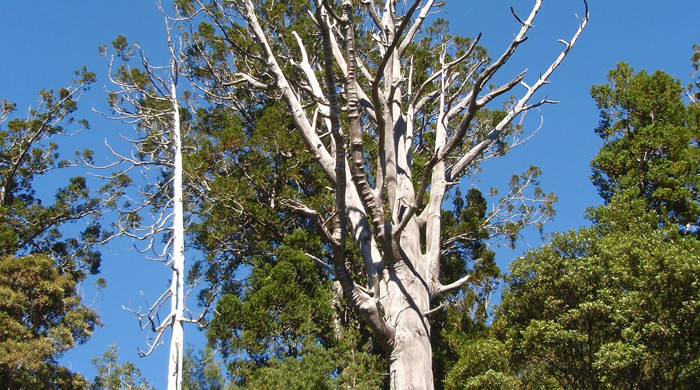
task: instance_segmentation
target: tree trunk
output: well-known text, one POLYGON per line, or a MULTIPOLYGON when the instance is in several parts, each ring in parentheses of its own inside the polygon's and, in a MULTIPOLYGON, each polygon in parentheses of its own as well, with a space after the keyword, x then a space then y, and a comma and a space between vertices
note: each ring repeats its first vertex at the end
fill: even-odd
MULTIPOLYGON (((394 328, 394 335, 389 359, 390 389, 395 390, 418 389, 433 389, 432 354, 430 335, 430 325, 425 313, 430 310, 429 267, 420 249, 420 231, 414 217, 400 234, 398 245, 400 245, 401 259, 387 268, 388 279, 386 297, 380 301, 384 309, 386 322, 394 328)), ((405 188, 400 192, 399 203, 406 200, 412 201, 412 190, 405 188)), ((400 189, 406 177, 398 179, 400 189)))
POLYGON ((185 269, 184 240, 183 179, 183 172, 179 112, 175 85, 174 81, 171 86, 171 98, 173 106, 173 143, 174 147, 173 188, 173 202, 174 206, 173 215, 173 257, 172 261, 173 275, 171 285, 171 311, 172 319, 168 374, 168 390, 180 390, 182 385, 182 373, 184 346, 183 315, 184 309, 184 273, 185 269))
POLYGON ((415 276, 407 262, 397 265, 391 272, 390 281, 388 285, 388 295, 386 302, 385 313, 389 323, 394 325, 395 333, 392 350, 389 357, 390 390, 422 389, 433 389, 432 354, 430 335, 430 325, 423 313, 428 310, 429 298, 428 290, 421 278, 415 276))

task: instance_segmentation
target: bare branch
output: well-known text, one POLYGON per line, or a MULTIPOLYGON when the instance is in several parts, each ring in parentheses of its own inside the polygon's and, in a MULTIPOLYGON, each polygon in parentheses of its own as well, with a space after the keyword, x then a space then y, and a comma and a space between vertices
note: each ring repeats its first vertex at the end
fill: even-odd
POLYGON ((471 275, 467 275, 454 282, 447 285, 440 285, 432 295, 434 297, 438 295, 458 289, 469 282, 471 278, 471 275))
POLYGON ((326 229, 325 224, 318 212, 304 205, 300 202, 295 200, 288 199, 282 201, 282 205, 291 209, 309 218, 325 241, 335 246, 339 245, 338 241, 331 232, 326 229))
MULTIPOLYGON (((515 106, 511 108, 506 116, 489 134, 484 140, 479 143, 463 156, 460 159, 453 167, 451 171, 448 175, 448 181, 453 181, 462 174, 463 170, 468 166, 500 137, 502 130, 518 115, 529 109, 549 102, 546 99, 539 104, 527 106, 527 103, 537 90, 547 83, 547 79, 562 62, 578 39, 588 22, 588 7, 585 1, 584 2, 586 9, 586 16, 581 22, 570 42, 548 68, 530 88, 526 87, 527 91, 519 100, 515 106)), ((460 136, 463 136, 463 125, 468 124, 471 120, 468 112, 460 124, 460 136)), ((526 29, 527 25, 531 25, 532 13, 530 18, 523 25, 523 29, 526 29)), ((517 43, 517 36, 512 45, 513 51, 517 43)), ((472 107, 477 107, 479 102, 475 102, 472 107)), ((500 58, 508 58, 505 54, 500 58)), ((536 13, 536 9, 533 9, 533 13, 536 13)))
MULTIPOLYGON (((398 55, 403 56, 404 52, 413 41, 416 35, 420 29, 424 21, 433 5, 434 0, 429 0, 421 7, 421 11, 408 31, 406 35, 398 49, 398 55)), ((409 19, 413 11, 409 11, 405 17, 409 19)), ((416 0, 415 3, 419 3, 419 0, 416 0)))
POLYGON ((308 253, 305 253, 307 257, 312 260, 328 273, 333 276, 335 273, 335 271, 333 267, 317 257, 312 255, 308 253))
MULTIPOLYGON (((482 106, 483 101, 477 99, 478 94, 481 90, 486 82, 488 82, 498 69, 504 65, 514 52, 519 45, 526 40, 526 34, 535 17, 541 6, 542 1, 538 0, 533 7, 529 17, 509 46, 499 59, 484 70, 474 82, 473 91, 469 94, 465 104, 467 110, 459 124, 458 129, 454 136, 447 142, 445 146, 436 151, 426 165, 420 184, 419 189, 416 193, 415 200, 408 210, 400 224, 398 231, 400 233, 408 222, 409 218, 413 216, 421 206, 423 196, 428 187, 433 167, 440 161, 444 160, 458 145, 462 143, 465 135, 473 118, 482 106)), ((484 147, 489 146, 500 133, 500 132, 491 135, 494 139, 486 143, 482 142, 484 147)), ((474 157, 475 158, 484 150, 480 150, 474 157)))
POLYGON ((427 317, 447 307, 447 303, 445 302, 443 302, 435 308, 432 309, 423 313, 424 316, 427 317))

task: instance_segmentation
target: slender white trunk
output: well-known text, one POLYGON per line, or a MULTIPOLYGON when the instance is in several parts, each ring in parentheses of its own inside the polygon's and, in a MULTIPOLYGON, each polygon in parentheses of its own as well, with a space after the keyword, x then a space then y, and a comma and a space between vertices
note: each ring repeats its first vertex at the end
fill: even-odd
POLYGON ((184 290, 184 273, 185 269, 184 240, 183 185, 182 183, 183 173, 179 112, 175 83, 171 84, 171 98, 173 106, 173 127, 172 131, 174 152, 173 181, 173 251, 172 265, 173 273, 171 287, 171 310, 172 320, 171 329, 172 333, 170 346, 168 376, 168 390, 180 390, 182 383, 182 374, 184 337, 183 326, 184 290))

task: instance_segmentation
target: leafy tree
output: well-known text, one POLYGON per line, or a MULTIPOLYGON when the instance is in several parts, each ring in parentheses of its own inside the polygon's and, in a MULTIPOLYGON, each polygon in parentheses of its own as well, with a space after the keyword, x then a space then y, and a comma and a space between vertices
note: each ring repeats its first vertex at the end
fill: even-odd
MULTIPOLYGON (((496 291, 501 272, 495 261, 495 252, 487 246, 492 233, 487 229, 488 219, 496 215, 487 212, 487 201, 478 189, 472 187, 464 197, 457 188, 453 197, 453 209, 443 211, 443 245, 449 249, 445 251, 442 273, 447 280, 453 279, 455 275, 469 274, 470 284, 446 296, 446 308, 431 314, 432 326, 432 339, 434 358, 433 368, 436 381, 436 388, 445 388, 466 386, 451 372, 461 369, 453 367, 474 349, 480 347, 474 343, 482 343, 488 332, 489 308, 492 294, 496 291), (465 259, 475 259, 470 265, 465 259), (454 240, 461 235, 463 240, 454 240)), ((513 244, 513 237, 506 237, 508 241, 513 244)))
POLYGON ((118 361, 118 347, 116 343, 110 345, 106 351, 99 357, 92 358, 91 361, 97 370, 97 374, 90 386, 90 390, 119 390, 126 389, 155 390, 141 375, 141 372, 133 363, 128 361, 120 364, 118 361))
POLYGON ((100 199, 91 194, 84 177, 78 176, 67 179, 65 184, 56 191, 53 202, 43 196, 43 191, 38 194, 34 186, 35 180, 49 173, 76 165, 81 161, 90 161, 93 153, 89 150, 76 151, 74 160, 60 159, 57 140, 74 132, 73 126, 76 122, 83 128, 89 128, 87 121, 75 119, 72 115, 77 109, 77 100, 95 79, 95 74, 83 68, 69 86, 58 90, 42 90, 36 107, 28 109, 27 118, 13 117, 17 106, 2 99, 0 110, 0 256, 23 256, 36 253, 43 253, 51 256, 62 274, 69 273, 83 275, 87 272, 94 274, 99 271, 100 255, 93 245, 102 239, 103 234, 98 220, 101 208, 100 199), (76 237, 64 237, 64 231, 60 228, 77 221, 84 221, 86 226, 76 237))
POLYGON ((517 389, 520 385, 519 379, 511 373, 508 358, 509 354, 505 345, 491 337, 482 335, 467 341, 457 347, 457 362, 450 368, 444 383, 444 389, 517 389))
MULTIPOLYGON (((191 74, 203 84, 214 108, 237 112, 242 122, 239 138, 229 138, 235 150, 219 161, 250 181, 247 187, 228 188, 259 203, 241 203, 231 211, 250 218, 252 235, 247 237, 248 225, 238 224, 223 227, 218 215, 202 225, 202 238, 217 238, 219 249, 228 245, 233 260, 252 247, 256 253, 250 279, 236 286, 233 282, 217 307, 221 323, 214 342, 233 346, 232 353, 256 347, 253 364, 264 365, 280 346, 290 346, 279 358, 289 359, 298 353, 302 331, 285 338, 284 328, 257 303, 257 294, 285 301, 280 282, 271 282, 269 292, 262 284, 294 268, 307 267, 300 261, 306 256, 321 265, 314 284, 339 286, 348 305, 363 319, 359 331, 371 334, 371 349, 380 348, 387 358, 390 387, 433 388, 431 325, 428 318, 436 304, 470 282, 473 275, 441 273, 448 250, 466 267, 482 260, 470 255, 486 255, 485 264, 493 262, 488 253, 467 244, 476 236, 516 238, 523 227, 541 222, 551 215, 553 198, 534 188, 538 170, 533 167, 514 177, 510 192, 497 201, 497 212, 483 217, 479 232, 456 232, 443 247, 443 201, 457 184, 472 184, 481 160, 503 154, 526 137, 514 118, 548 102, 531 100, 574 45, 587 21, 587 15, 562 52, 540 76, 524 84, 525 72, 502 85, 492 85, 494 76, 523 42, 542 3, 536 1, 528 18, 517 17, 520 29, 503 54, 491 60, 475 39, 450 35, 442 18, 426 28, 424 20, 443 3, 430 0, 405 2, 299 1, 196 1, 178 1, 180 9, 207 18, 189 34, 191 74), (282 256, 284 234, 313 227, 322 244, 301 245, 304 255, 282 256), (264 126, 271 128, 259 145, 244 139, 264 126), (519 85, 524 85, 519 98, 502 98, 519 85), (272 232, 274 242, 251 244, 251 237, 267 239, 272 232), (270 339, 260 338, 252 327, 262 325, 270 339), (255 322, 239 315, 244 311, 261 315, 255 322), (295 170, 288 176, 276 174, 290 165, 295 170), (533 191, 534 204, 526 202, 525 190, 533 191), (279 146, 292 142, 301 146, 291 150, 279 146), (484 109, 489 102, 502 108, 484 109), (248 163, 246 157, 255 157, 256 164, 248 163), (265 223, 281 221, 288 226, 265 223)), ((332 343, 319 327, 319 344, 329 347, 332 343)), ((285 313, 283 304, 266 308, 271 313, 285 313)), ((296 272, 296 277, 305 283, 310 272, 296 272)), ((223 266, 219 275, 235 276, 235 272, 223 266)), ((304 286, 309 298, 323 296, 304 286)))
POLYGON ((65 172, 82 161, 91 161, 91 150, 76 151, 74 160, 60 159, 58 141, 74 132, 75 123, 88 129, 88 122, 71 117, 77 109, 77 100, 95 79, 95 75, 83 68, 68 87, 57 90, 41 90, 38 105, 29 109, 26 119, 14 116, 16 105, 2 100, 0 118, 0 296, 0 387, 24 389, 45 388, 85 388, 86 380, 56 363, 62 353, 89 338, 99 322, 97 314, 82 304, 80 297, 75 294, 75 285, 86 277, 87 273, 98 273, 101 256, 94 246, 105 238, 99 220, 104 201, 91 193, 83 176, 68 178, 65 172), (35 186, 37 181, 50 173, 59 186, 53 200, 35 186), (81 222, 85 228, 75 230, 67 227, 74 222, 81 222))
MULTIPOLYGON (((225 280, 219 283, 225 293, 219 302, 208 332, 211 342, 224 353, 237 385, 247 387, 260 378, 276 375, 285 380, 293 381, 299 359, 305 359, 309 354, 326 356, 326 365, 311 365, 319 371, 307 374, 333 384, 366 382, 371 389, 386 378, 381 369, 383 359, 376 345, 367 344, 368 330, 358 324, 353 311, 339 300, 337 282, 331 283, 327 275, 328 266, 317 267, 307 253, 324 253, 322 240, 306 222, 292 214, 280 213, 267 207, 277 201, 271 194, 282 196, 299 190, 287 187, 288 183, 297 183, 312 204, 324 198, 310 199, 327 185, 311 160, 296 155, 303 146, 300 139, 283 134, 282 129, 290 125, 280 114, 279 103, 259 111, 260 118, 248 125, 218 109, 210 113, 200 113, 199 131, 221 140, 219 145, 199 150, 192 158, 212 162, 207 165, 220 169, 211 184, 209 199, 226 199, 206 207, 210 219, 198 225, 199 238, 211 260, 207 277, 225 280), (235 281, 235 276, 223 276, 242 261, 251 268, 244 282, 235 281), (233 165, 220 156, 225 153, 237 156, 233 165), (309 345, 309 339, 320 340, 318 345, 309 345), (229 199, 235 199, 236 206, 232 208, 229 199)), ((449 256, 443 272, 447 279, 467 273, 465 257, 478 259, 469 272, 472 284, 458 300, 459 293, 450 294, 449 317, 439 310, 433 313, 435 351, 443 349, 455 353, 447 346, 455 342, 439 336, 456 321, 466 323, 461 330, 469 334, 484 324, 490 296, 500 272, 494 262, 494 255, 484 241, 491 237, 487 228, 487 202, 477 189, 472 189, 465 198, 457 191, 454 195, 454 209, 444 212, 445 236, 450 239, 464 232, 462 239, 446 240, 449 256)), ((442 365, 442 352, 437 352, 436 365, 442 365)), ((523 184, 518 176, 513 182, 523 184)))
POLYGON ((633 69, 625 63, 621 63, 607 75, 610 84, 594 86, 591 93, 601 111, 602 120, 595 132, 605 141, 599 153, 591 162, 593 169, 593 182, 606 202, 610 202, 612 195, 620 195, 628 191, 637 192, 646 200, 648 210, 658 213, 661 220, 685 226, 698 223, 700 212, 700 150, 698 146, 698 123, 682 100, 683 86, 663 71, 657 71, 650 75, 643 71, 635 74, 633 69))
POLYGON ((381 388, 384 381, 381 375, 376 374, 381 371, 378 359, 353 345, 344 345, 338 348, 326 349, 317 347, 313 347, 305 353, 303 360, 290 357, 280 360, 275 359, 268 365, 256 371, 246 383, 246 388, 295 389, 329 389, 347 388, 367 390, 381 388), (339 366, 343 368, 339 375, 335 375, 339 366))
POLYGON ((320 268, 305 253, 304 248, 313 253, 324 252, 322 241, 310 222, 284 210, 278 202, 301 191, 314 203, 323 204, 323 191, 328 184, 312 158, 299 153, 303 146, 302 140, 284 133, 291 125, 280 103, 269 103, 261 109, 249 111, 246 117, 238 116, 218 106, 211 110, 199 110, 194 114, 197 121, 192 130, 212 142, 202 142, 196 152, 188 155, 186 161, 191 168, 207 167, 207 174, 213 178, 201 208, 208 212, 202 216, 203 222, 193 225, 199 247, 208 257, 208 261, 196 264, 191 277, 203 276, 223 292, 207 334, 213 345, 223 353, 235 383, 244 387, 260 368, 286 370, 290 364, 278 364, 288 358, 298 359, 319 348, 327 350, 324 355, 334 358, 326 362, 336 367, 331 370, 319 367, 319 375, 327 375, 332 382, 331 373, 341 379, 366 377, 383 378, 376 370, 379 365, 363 363, 381 361, 373 351, 362 351, 358 344, 366 341, 366 335, 352 345, 358 347, 355 358, 340 353, 350 337, 360 337, 350 327, 358 325, 348 307, 340 308, 341 304, 324 267, 320 268), (236 271, 239 264, 244 264, 245 279, 241 280, 236 271))
POLYGON ((596 131, 606 141, 593 162, 593 180, 607 204, 588 211, 594 226, 554 236, 550 244, 527 254, 513 263, 494 327, 511 354, 511 362, 526 388, 574 388, 579 389, 618 388, 691 389, 700 386, 700 287, 700 243, 691 233, 700 216, 697 191, 699 168, 698 140, 700 131, 694 112, 698 107, 682 103, 683 90, 678 82, 663 72, 635 72, 626 64, 622 63, 609 74, 610 85, 592 87, 592 93, 602 112, 601 124, 596 131))
POLYGON ((35 254, 24 257, 2 256, 0 262, 0 387, 10 389, 83 389, 86 385, 84 378, 59 365, 58 360, 62 353, 87 340, 99 324, 97 313, 83 305, 80 297, 75 294, 76 277, 71 273, 62 275, 54 265, 54 261, 46 255, 35 254))
POLYGON ((184 355, 182 388, 186 390, 222 390, 226 388, 227 382, 221 369, 219 360, 218 362, 215 352, 208 346, 196 353, 190 345, 185 351, 184 355))
POLYGON ((697 240, 680 234, 677 229, 657 227, 654 214, 645 213, 643 200, 631 200, 618 203, 614 202, 599 212, 600 226, 556 236, 550 245, 530 253, 512 265, 507 292, 498 310, 497 327, 501 330, 503 339, 511 350, 516 369, 526 374, 525 382, 557 381, 561 388, 696 388, 700 380, 698 369, 699 325, 697 318, 699 309, 697 280, 700 275, 700 261, 697 240))
MULTIPOLYGON (((301 229, 285 237, 274 259, 260 258, 261 265, 252 269, 246 286, 240 295, 225 294, 217 304, 218 315, 213 318, 208 333, 210 340, 221 348, 224 357, 244 353, 244 357, 232 360, 229 369, 239 386, 258 389, 260 383, 278 383, 271 388, 307 388, 308 384, 345 387, 352 383, 359 388, 375 388, 383 382, 382 367, 383 361, 366 341, 367 329, 357 329, 359 325, 332 287, 332 282, 322 275, 323 271, 298 248, 308 247, 309 234, 301 229)), ((316 237, 316 246, 321 241, 316 237)))

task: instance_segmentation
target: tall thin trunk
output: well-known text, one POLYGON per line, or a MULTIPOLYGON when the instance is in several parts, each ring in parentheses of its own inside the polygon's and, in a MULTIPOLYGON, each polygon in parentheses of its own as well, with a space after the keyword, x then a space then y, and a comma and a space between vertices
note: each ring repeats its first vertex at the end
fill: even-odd
POLYGON ((180 390, 182 385, 184 341, 183 321, 184 297, 184 273, 185 269, 184 240, 183 184, 182 183, 183 173, 179 111, 174 81, 171 85, 171 99, 173 107, 173 127, 172 131, 174 152, 173 181, 173 255, 172 264, 173 274, 171 288, 171 312, 172 318, 168 376, 168 390, 180 390))

